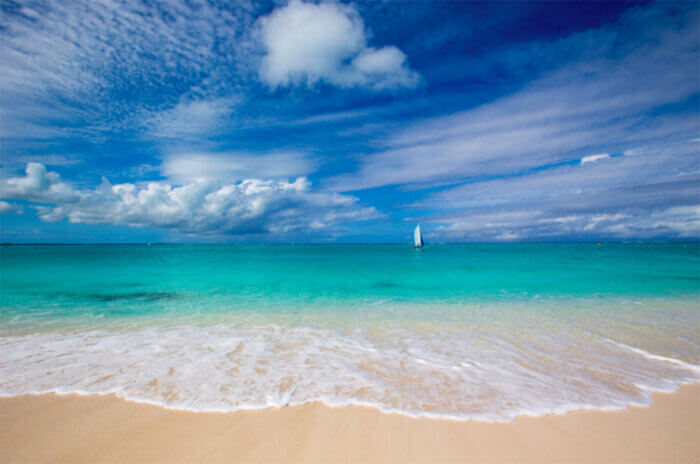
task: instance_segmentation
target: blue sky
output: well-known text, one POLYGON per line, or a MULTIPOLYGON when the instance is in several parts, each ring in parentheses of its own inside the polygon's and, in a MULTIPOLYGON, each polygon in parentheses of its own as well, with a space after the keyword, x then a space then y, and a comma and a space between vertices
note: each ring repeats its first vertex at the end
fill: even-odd
POLYGON ((696 2, 354 2, 341 2, 69 1, 10 2, 2 2, 0 80, 0 217, 3 242, 384 242, 409 241, 414 224, 421 223, 427 241, 631 240, 692 239, 700 238, 700 119, 700 8, 696 2))

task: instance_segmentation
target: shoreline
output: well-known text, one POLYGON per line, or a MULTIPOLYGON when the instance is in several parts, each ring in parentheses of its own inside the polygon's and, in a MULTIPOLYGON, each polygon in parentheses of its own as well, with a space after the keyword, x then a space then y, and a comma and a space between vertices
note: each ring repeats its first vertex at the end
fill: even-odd
POLYGON ((700 443, 695 436, 700 424, 700 383, 682 384, 678 393, 652 393, 653 403, 648 406, 632 406, 624 410, 585 410, 542 416, 520 416, 511 422, 497 422, 411 417, 398 413, 386 413, 369 406, 328 406, 319 402, 269 409, 229 412, 199 412, 168 409, 162 406, 123 399, 113 395, 44 394, 0 397, 0 462, 202 462, 290 462, 320 461, 325 462, 428 462, 432 461, 513 462, 531 461, 544 462, 700 462, 700 443))
POLYGON ((291 407, 298 408, 314 406, 332 409, 357 408, 372 410, 385 415, 394 415, 416 420, 429 420, 463 422, 473 422, 487 424, 508 424, 523 418, 535 419, 556 416, 562 416, 584 412, 623 412, 633 408, 643 408, 653 406, 656 395, 673 395, 685 388, 697 386, 700 391, 700 380, 694 381, 681 381, 675 384, 673 389, 657 389, 645 388, 649 393, 649 402, 631 402, 624 406, 611 405, 607 406, 597 406, 586 403, 578 403, 561 406, 555 410, 540 413, 524 412, 517 414, 509 419, 494 419, 486 418, 480 415, 463 416, 425 411, 416 413, 399 409, 387 409, 375 403, 359 401, 339 404, 334 404, 323 399, 316 399, 304 402, 295 402, 261 405, 251 405, 243 406, 238 409, 197 409, 165 404, 155 400, 144 398, 126 396, 116 392, 58 391, 54 390, 16 394, 0 393, 0 401, 18 398, 39 398, 43 397, 64 398, 103 398, 157 408, 178 413, 209 414, 235 414, 277 410, 291 407))

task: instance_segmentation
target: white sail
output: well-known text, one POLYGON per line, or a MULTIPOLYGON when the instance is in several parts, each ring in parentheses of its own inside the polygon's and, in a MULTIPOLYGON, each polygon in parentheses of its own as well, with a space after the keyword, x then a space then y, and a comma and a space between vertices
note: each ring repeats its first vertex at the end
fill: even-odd
POLYGON ((414 247, 418 248, 423 247, 423 241, 419 225, 415 228, 414 233, 414 247))

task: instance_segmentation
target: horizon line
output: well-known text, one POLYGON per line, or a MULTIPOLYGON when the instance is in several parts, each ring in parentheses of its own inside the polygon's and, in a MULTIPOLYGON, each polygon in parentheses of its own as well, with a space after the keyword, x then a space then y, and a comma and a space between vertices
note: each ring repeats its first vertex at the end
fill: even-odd
MULTIPOLYGON (((410 242, 265 242, 257 243, 235 242, 217 242, 213 243, 203 242, 0 242, 0 246, 65 246, 88 245, 138 245, 151 246, 174 245, 199 245, 235 246, 268 245, 283 246, 316 245, 402 245, 411 246, 410 242)), ((608 240, 534 240, 512 241, 473 241, 451 242, 433 242, 428 245, 503 244, 549 244, 560 243, 583 244, 596 244, 600 243, 613 244, 636 243, 700 243, 700 238, 682 239, 656 239, 608 240)))

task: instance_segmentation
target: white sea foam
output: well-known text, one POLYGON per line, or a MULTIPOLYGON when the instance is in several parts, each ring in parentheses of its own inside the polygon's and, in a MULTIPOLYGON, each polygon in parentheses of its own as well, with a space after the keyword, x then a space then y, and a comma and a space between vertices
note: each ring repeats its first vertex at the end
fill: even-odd
POLYGON ((393 326, 319 326, 220 324, 208 326, 189 325, 120 329, 57 330, 0 337, 0 393, 7 395, 48 392, 89 394, 112 393, 131 400, 196 411, 229 411, 275 407, 318 401, 334 406, 357 404, 415 416, 508 421, 520 415, 543 415, 589 408, 616 409, 650 402, 650 391, 675 390, 680 383, 700 381, 700 367, 692 363, 660 355, 587 332, 564 327, 535 330, 520 326, 496 325, 487 328, 422 325, 417 327, 393 326))
POLYGON ((693 372, 700 377, 700 366, 688 363, 681 360, 664 356, 655 355, 644 350, 626 345, 622 343, 616 342, 612 340, 606 339, 608 341, 622 348, 641 355, 647 358, 652 360, 666 362, 679 365, 693 372))

